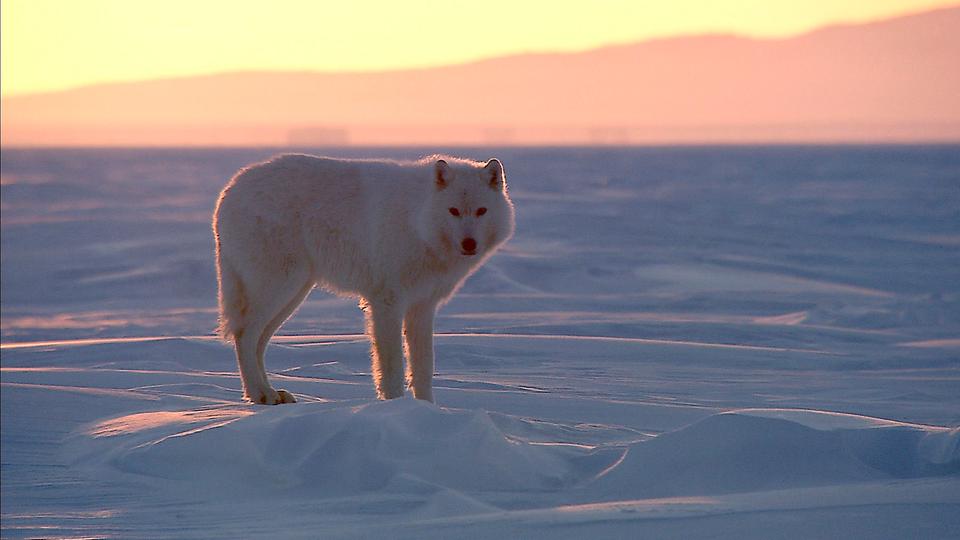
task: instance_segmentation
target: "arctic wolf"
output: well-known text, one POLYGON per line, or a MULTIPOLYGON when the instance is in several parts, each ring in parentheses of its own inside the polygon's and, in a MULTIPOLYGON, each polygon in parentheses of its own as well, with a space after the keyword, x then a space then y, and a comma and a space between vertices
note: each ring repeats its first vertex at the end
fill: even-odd
POLYGON ((337 294, 359 297, 367 318, 366 330, 371 342, 372 372, 378 397, 386 400, 404 395, 403 348, 407 353, 406 379, 415 398, 432 401, 433 321, 436 308, 456 291, 463 281, 513 234, 514 215, 501 162, 494 158, 485 163, 437 155, 411 163, 380 160, 344 160, 289 154, 239 170, 221 192, 213 218, 217 262, 221 335, 234 343, 246 400, 269 405, 296 401, 290 393, 270 387, 264 366, 264 354, 268 341, 316 285, 337 294))

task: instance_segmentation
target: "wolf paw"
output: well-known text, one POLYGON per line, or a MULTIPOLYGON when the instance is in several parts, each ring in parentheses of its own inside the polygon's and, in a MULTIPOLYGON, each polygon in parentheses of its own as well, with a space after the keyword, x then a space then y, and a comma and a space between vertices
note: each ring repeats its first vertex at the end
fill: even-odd
POLYGON ((272 405, 287 403, 295 403, 296 399, 291 393, 285 390, 275 390, 269 387, 264 390, 250 393, 246 396, 247 401, 255 404, 272 405))
POLYGON ((293 394, 285 390, 281 389, 276 391, 280 399, 279 403, 296 403, 296 400, 293 394))

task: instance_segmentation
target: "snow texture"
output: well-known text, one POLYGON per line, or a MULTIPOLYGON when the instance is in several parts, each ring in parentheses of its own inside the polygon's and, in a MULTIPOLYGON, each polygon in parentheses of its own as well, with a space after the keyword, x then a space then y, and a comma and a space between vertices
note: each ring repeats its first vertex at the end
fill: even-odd
MULTIPOLYGON (((243 538, 267 535, 284 538, 955 538, 960 526, 960 205, 960 147, 934 147, 555 149, 457 149, 476 160, 498 155, 509 170, 517 217, 517 234, 437 315, 435 405, 410 398, 375 401, 361 314, 354 302, 314 292, 266 352, 270 378, 296 395, 299 403, 269 407, 244 404, 232 349, 214 336, 216 292, 209 221, 216 192, 238 166, 270 156, 265 150, 4 150, 2 166, 2 537, 243 538)), ((413 158, 438 150, 338 151, 338 155, 413 158)))

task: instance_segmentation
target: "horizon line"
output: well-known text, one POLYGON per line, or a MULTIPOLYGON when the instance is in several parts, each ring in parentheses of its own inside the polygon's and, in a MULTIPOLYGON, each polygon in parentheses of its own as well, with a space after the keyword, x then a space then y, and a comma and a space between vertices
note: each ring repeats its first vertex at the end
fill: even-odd
POLYGON ((515 149, 556 149, 579 148, 591 149, 692 148, 784 148, 797 147, 809 148, 848 147, 852 148, 895 147, 960 147, 960 137, 955 139, 903 140, 811 140, 786 141, 768 140, 744 141, 690 141, 622 143, 575 143, 445 143, 375 144, 369 143, 330 145, 240 144, 211 145, 207 144, 185 144, 181 145, 155 144, 106 145, 102 144, 81 145, 49 144, 0 144, 1 150, 132 150, 265 150, 270 149, 294 151, 305 150, 343 150, 456 148, 461 149, 484 148, 515 149))

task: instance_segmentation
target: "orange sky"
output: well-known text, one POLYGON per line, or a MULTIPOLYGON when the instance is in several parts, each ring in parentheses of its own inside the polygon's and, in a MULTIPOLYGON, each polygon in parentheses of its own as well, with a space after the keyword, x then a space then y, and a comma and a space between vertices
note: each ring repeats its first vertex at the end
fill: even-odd
POLYGON ((444 65, 521 52, 579 50, 655 37, 712 32, 726 32, 765 37, 787 36, 828 24, 868 21, 957 3, 939 0, 674 0, 670 1, 598 0, 575 2, 504 0, 467 1, 389 0, 313 1, 275 0, 259 2, 233 0, 6 0, 2 1, 2 95, 7 96, 64 89, 103 82, 129 81, 244 70, 375 70, 444 65))

